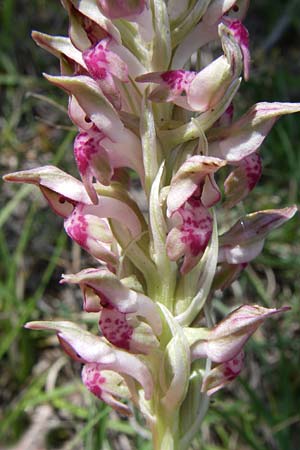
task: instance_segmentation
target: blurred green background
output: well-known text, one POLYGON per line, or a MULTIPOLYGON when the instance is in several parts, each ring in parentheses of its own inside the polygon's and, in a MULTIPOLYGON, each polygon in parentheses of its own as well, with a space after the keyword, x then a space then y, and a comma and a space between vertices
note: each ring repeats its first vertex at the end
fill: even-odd
MULTIPOLYGON (((151 450, 151 445, 139 417, 125 420, 94 399, 80 386, 80 366, 63 355, 54 337, 23 330, 22 326, 28 320, 59 317, 76 321, 80 316, 81 297, 77 289, 58 286, 61 273, 76 271, 93 262, 64 236, 61 220, 51 213, 37 191, 31 187, 2 184, 0 202, 0 346, 1 366, 0 389, 0 448, 19 450, 70 449, 105 450, 151 450)), ((298 216, 267 238, 263 254, 249 267, 218 304, 221 311, 231 304, 233 297, 238 304, 250 302, 272 307, 288 303, 293 309, 278 319, 270 320, 255 335, 247 345, 245 369, 231 387, 212 397, 211 409, 192 447, 197 450, 296 450, 300 448, 300 278, 300 229, 298 216)), ((43 0, 2 0, 0 4, 0 156, 1 174, 51 162, 76 174, 72 154, 72 143, 75 133, 66 113, 66 97, 41 77, 41 72, 59 73, 58 61, 36 47, 30 37, 30 29, 56 34, 66 34, 67 20, 60 3, 43 0)), ((259 0, 251 3, 246 23, 251 36, 252 64, 251 81, 242 85, 237 101, 241 112, 257 101, 300 101, 300 1, 259 0)), ((300 115, 281 118, 261 148, 264 168, 262 180, 244 205, 246 212, 299 203, 300 159, 300 115)))

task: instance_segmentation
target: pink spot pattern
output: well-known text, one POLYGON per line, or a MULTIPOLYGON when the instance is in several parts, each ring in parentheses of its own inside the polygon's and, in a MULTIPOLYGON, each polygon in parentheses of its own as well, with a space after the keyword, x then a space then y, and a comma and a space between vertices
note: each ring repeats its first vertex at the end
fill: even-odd
POLYGON ((241 161, 240 167, 244 169, 247 181, 249 192, 255 187, 261 176, 262 172, 262 167, 261 160, 260 156, 256 153, 253 153, 241 161))
POLYGON ((103 377, 100 370, 99 369, 98 364, 94 363, 90 363, 85 365, 82 372, 82 378, 83 382, 90 392, 92 392, 96 397, 100 399, 102 398, 103 386, 104 385, 106 381, 105 377, 103 377))
POLYGON ((88 49, 83 52, 83 57, 86 64, 89 72, 92 77, 96 80, 102 80, 106 78, 108 61, 107 60, 107 51, 103 43, 100 42, 88 49))
POLYGON ((224 377, 227 381, 231 381, 235 379, 240 373, 243 367, 244 357, 244 352, 242 351, 231 360, 223 364, 223 375, 224 377))
POLYGON ((167 247, 167 253, 169 258, 174 261, 178 260, 181 257, 185 257, 180 270, 182 274, 188 273, 197 263, 201 257, 207 246, 211 236, 213 227, 212 223, 212 219, 208 210, 202 203, 200 199, 193 196, 186 201, 182 207, 175 211, 171 217, 171 223, 173 223, 173 227, 168 234, 166 243, 167 247))
POLYGON ((65 222, 65 229, 68 235, 83 248, 87 248, 88 230, 88 223, 84 215, 80 213, 80 208, 78 207, 73 210, 73 212, 65 222))
POLYGON ((133 328, 128 323, 126 319, 126 314, 122 313, 116 309, 111 307, 107 307, 102 310, 99 322, 99 327, 105 338, 114 345, 118 347, 126 350, 130 350, 130 343, 132 338, 133 332, 133 328))
POLYGON ((102 40, 86 50, 82 54, 83 58, 89 73, 93 79, 97 81, 104 94, 107 98, 117 109, 121 109, 121 94, 114 81, 114 77, 123 82, 128 82, 128 68, 126 63, 115 53, 108 48, 112 38, 107 38, 102 40))
POLYGON ((226 204, 227 207, 232 207, 242 200, 248 195, 250 191, 254 189, 260 178, 262 173, 262 165, 260 155, 256 153, 252 153, 237 163, 237 167, 231 172, 225 181, 224 184, 226 196, 227 197, 226 204))
POLYGON ((84 132, 80 132, 76 137, 74 143, 74 152, 75 158, 79 171, 81 175, 85 175, 89 168, 91 163, 92 157, 98 152, 100 145, 101 140, 104 138, 104 134, 99 131, 92 133, 84 132))
POLYGON ((197 256, 203 253, 208 243, 212 233, 212 219, 206 208, 202 204, 200 200, 191 197, 185 204, 184 207, 180 208, 178 211, 182 218, 183 223, 180 228, 181 234, 181 240, 186 246, 189 253, 193 256, 197 256))
POLYGON ((183 70, 171 70, 161 74, 162 81, 166 83, 174 96, 180 95, 184 91, 186 92, 190 84, 196 76, 196 72, 187 71, 183 70))

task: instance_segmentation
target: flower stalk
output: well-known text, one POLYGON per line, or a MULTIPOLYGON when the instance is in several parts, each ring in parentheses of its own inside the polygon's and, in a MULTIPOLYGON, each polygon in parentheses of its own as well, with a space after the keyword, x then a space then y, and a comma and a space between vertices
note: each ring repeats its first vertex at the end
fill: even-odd
POLYGON ((70 19, 69 36, 63 37, 33 32, 34 41, 59 59, 61 72, 58 76, 44 75, 48 81, 67 93, 69 100, 69 117, 78 130, 73 149, 80 180, 53 166, 39 167, 6 175, 5 181, 36 185, 55 213, 63 218, 66 233, 95 259, 94 267, 86 268, 75 274, 63 274, 61 282, 75 284, 82 290, 84 312, 97 314, 97 335, 69 321, 28 322, 26 328, 55 331, 64 351, 72 358, 83 363, 82 381, 90 392, 122 414, 131 414, 131 403, 140 409, 152 433, 154 450, 182 450, 188 448, 199 428, 209 406, 209 397, 234 380, 241 371, 245 360, 244 345, 254 332, 267 318, 287 310, 285 306, 267 309, 257 305, 238 305, 218 323, 214 324, 213 298, 216 290, 225 290, 261 251, 269 233, 293 217, 297 210, 296 206, 254 212, 240 218, 220 235, 219 228, 224 229, 224 213, 244 201, 259 181, 262 171, 261 145, 280 115, 300 112, 300 103, 257 103, 238 119, 234 111, 235 95, 243 79, 247 81, 250 75, 249 34, 242 22, 249 5, 249 0, 164 1, 160 0, 111 1, 103 0, 62 0, 70 19), (133 197, 130 186, 133 173, 144 192, 147 212, 142 211, 133 197), (218 57, 210 51, 213 42, 218 49, 218 57), (197 66, 203 55, 208 63, 197 66))

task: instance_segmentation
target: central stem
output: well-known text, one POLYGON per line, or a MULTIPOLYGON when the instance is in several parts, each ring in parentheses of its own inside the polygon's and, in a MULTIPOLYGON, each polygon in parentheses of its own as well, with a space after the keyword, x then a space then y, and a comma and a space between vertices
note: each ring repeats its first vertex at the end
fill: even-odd
POLYGON ((156 420, 152 427, 153 450, 180 450, 179 445, 179 434, 178 411, 166 411, 162 406, 159 399, 160 406, 155 414, 156 420))

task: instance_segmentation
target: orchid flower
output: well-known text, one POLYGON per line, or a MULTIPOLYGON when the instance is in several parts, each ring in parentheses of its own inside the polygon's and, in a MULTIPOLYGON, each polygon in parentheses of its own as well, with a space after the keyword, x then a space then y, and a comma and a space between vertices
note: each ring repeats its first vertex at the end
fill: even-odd
POLYGON ((83 295, 83 310, 99 328, 92 332, 72 322, 59 320, 30 322, 25 325, 29 329, 55 332, 64 351, 82 365, 82 381, 89 392, 124 415, 131 414, 131 402, 139 409, 151 430, 154 450, 187 450, 209 406, 208 397, 231 383, 240 373, 244 364, 245 344, 266 319, 288 311, 289 306, 240 305, 216 323, 212 299, 216 290, 226 290, 250 262, 261 253, 267 236, 295 215, 297 206, 257 211, 240 217, 235 207, 245 201, 260 179, 263 169, 262 144, 278 118, 283 115, 300 112, 300 103, 259 102, 238 118, 234 117, 234 98, 242 81, 250 77, 249 34, 243 23, 250 0, 205 0, 201 1, 151 0, 61 0, 69 16, 68 36, 53 36, 35 31, 32 35, 36 43, 60 60, 60 75, 43 75, 51 84, 67 93, 69 117, 78 131, 72 148, 81 181, 54 166, 39 167, 5 175, 5 181, 32 184, 38 187, 54 212, 63 218, 65 231, 72 240, 95 258, 95 266, 72 274, 63 274, 61 282, 78 285, 83 295), (210 59, 202 58, 212 43, 217 51, 210 59), (139 186, 138 193, 131 189, 133 183, 139 186), (239 219, 231 225, 228 221, 230 217, 239 219))
POLYGON ((242 351, 244 345, 251 336, 266 318, 289 309, 289 307, 284 307, 277 309, 270 309, 255 305, 244 305, 234 311, 226 317, 213 328, 209 330, 199 330, 203 337, 194 343, 191 350, 193 359, 208 357, 214 362, 219 363, 223 363, 231 360, 242 351))
POLYGON ((92 383, 91 377, 91 370, 112 370, 118 374, 127 375, 139 383, 143 388, 146 400, 151 397, 153 389, 153 382, 151 374, 148 368, 135 356, 109 346, 103 338, 96 336, 81 328, 71 322, 37 322, 27 322, 26 327, 31 329, 54 330, 57 334, 60 343, 66 353, 76 360, 86 364, 83 376, 84 381, 90 388, 92 383))
POLYGON ((184 255, 184 259, 181 269, 181 273, 184 274, 191 270, 197 263, 204 252, 211 237, 213 228, 212 219, 208 208, 211 207, 219 201, 221 196, 212 174, 227 163, 217 158, 213 158, 195 155, 187 160, 185 162, 171 180, 170 190, 167 199, 167 211, 170 218, 170 223, 171 229, 167 236, 166 245, 168 255, 170 259, 175 261, 184 255))
POLYGON ((265 238, 270 231, 277 228, 294 216, 297 211, 297 206, 274 210, 259 211, 245 216, 237 222, 226 232, 220 236, 220 240, 219 261, 226 261, 231 264, 239 264, 248 262, 255 258, 262 250, 265 238))
POLYGON ((4 178, 8 181, 20 182, 34 184, 38 186, 54 212, 64 218, 64 226, 67 233, 71 238, 96 258, 109 264, 115 266, 118 260, 116 253, 112 251, 111 246, 116 242, 108 223, 107 218, 110 217, 121 221, 125 214, 130 232, 134 237, 138 236, 142 231, 142 223, 133 210, 121 200, 117 198, 102 196, 101 200, 99 205, 93 205, 82 183, 70 175, 53 166, 45 166, 45 167, 33 169, 25 171, 13 173, 4 178))
POLYGON ((86 269, 74 275, 64 275, 61 282, 78 283, 82 290, 84 298, 84 309, 88 312, 101 312, 99 323, 99 327, 103 334, 111 343, 120 348, 126 349, 134 352, 143 353, 154 347, 158 347, 158 342, 155 336, 161 334, 161 320, 157 308, 149 298, 142 294, 129 289, 110 272, 104 269, 86 269), (143 323, 140 319, 144 319, 143 323))
POLYGON ((225 54, 216 59, 198 73, 191 71, 177 70, 173 70, 162 73, 151 73, 138 77, 136 81, 145 82, 159 83, 160 86, 152 91, 149 97, 152 101, 165 102, 172 102, 177 105, 192 111, 203 112, 214 107, 217 102, 223 97, 226 90, 230 85, 234 79, 239 77, 241 62, 241 54, 239 48, 239 41, 235 41, 235 35, 230 33, 230 29, 226 28, 225 25, 220 25, 219 32, 225 54), (183 92, 186 95, 182 96, 183 92))

